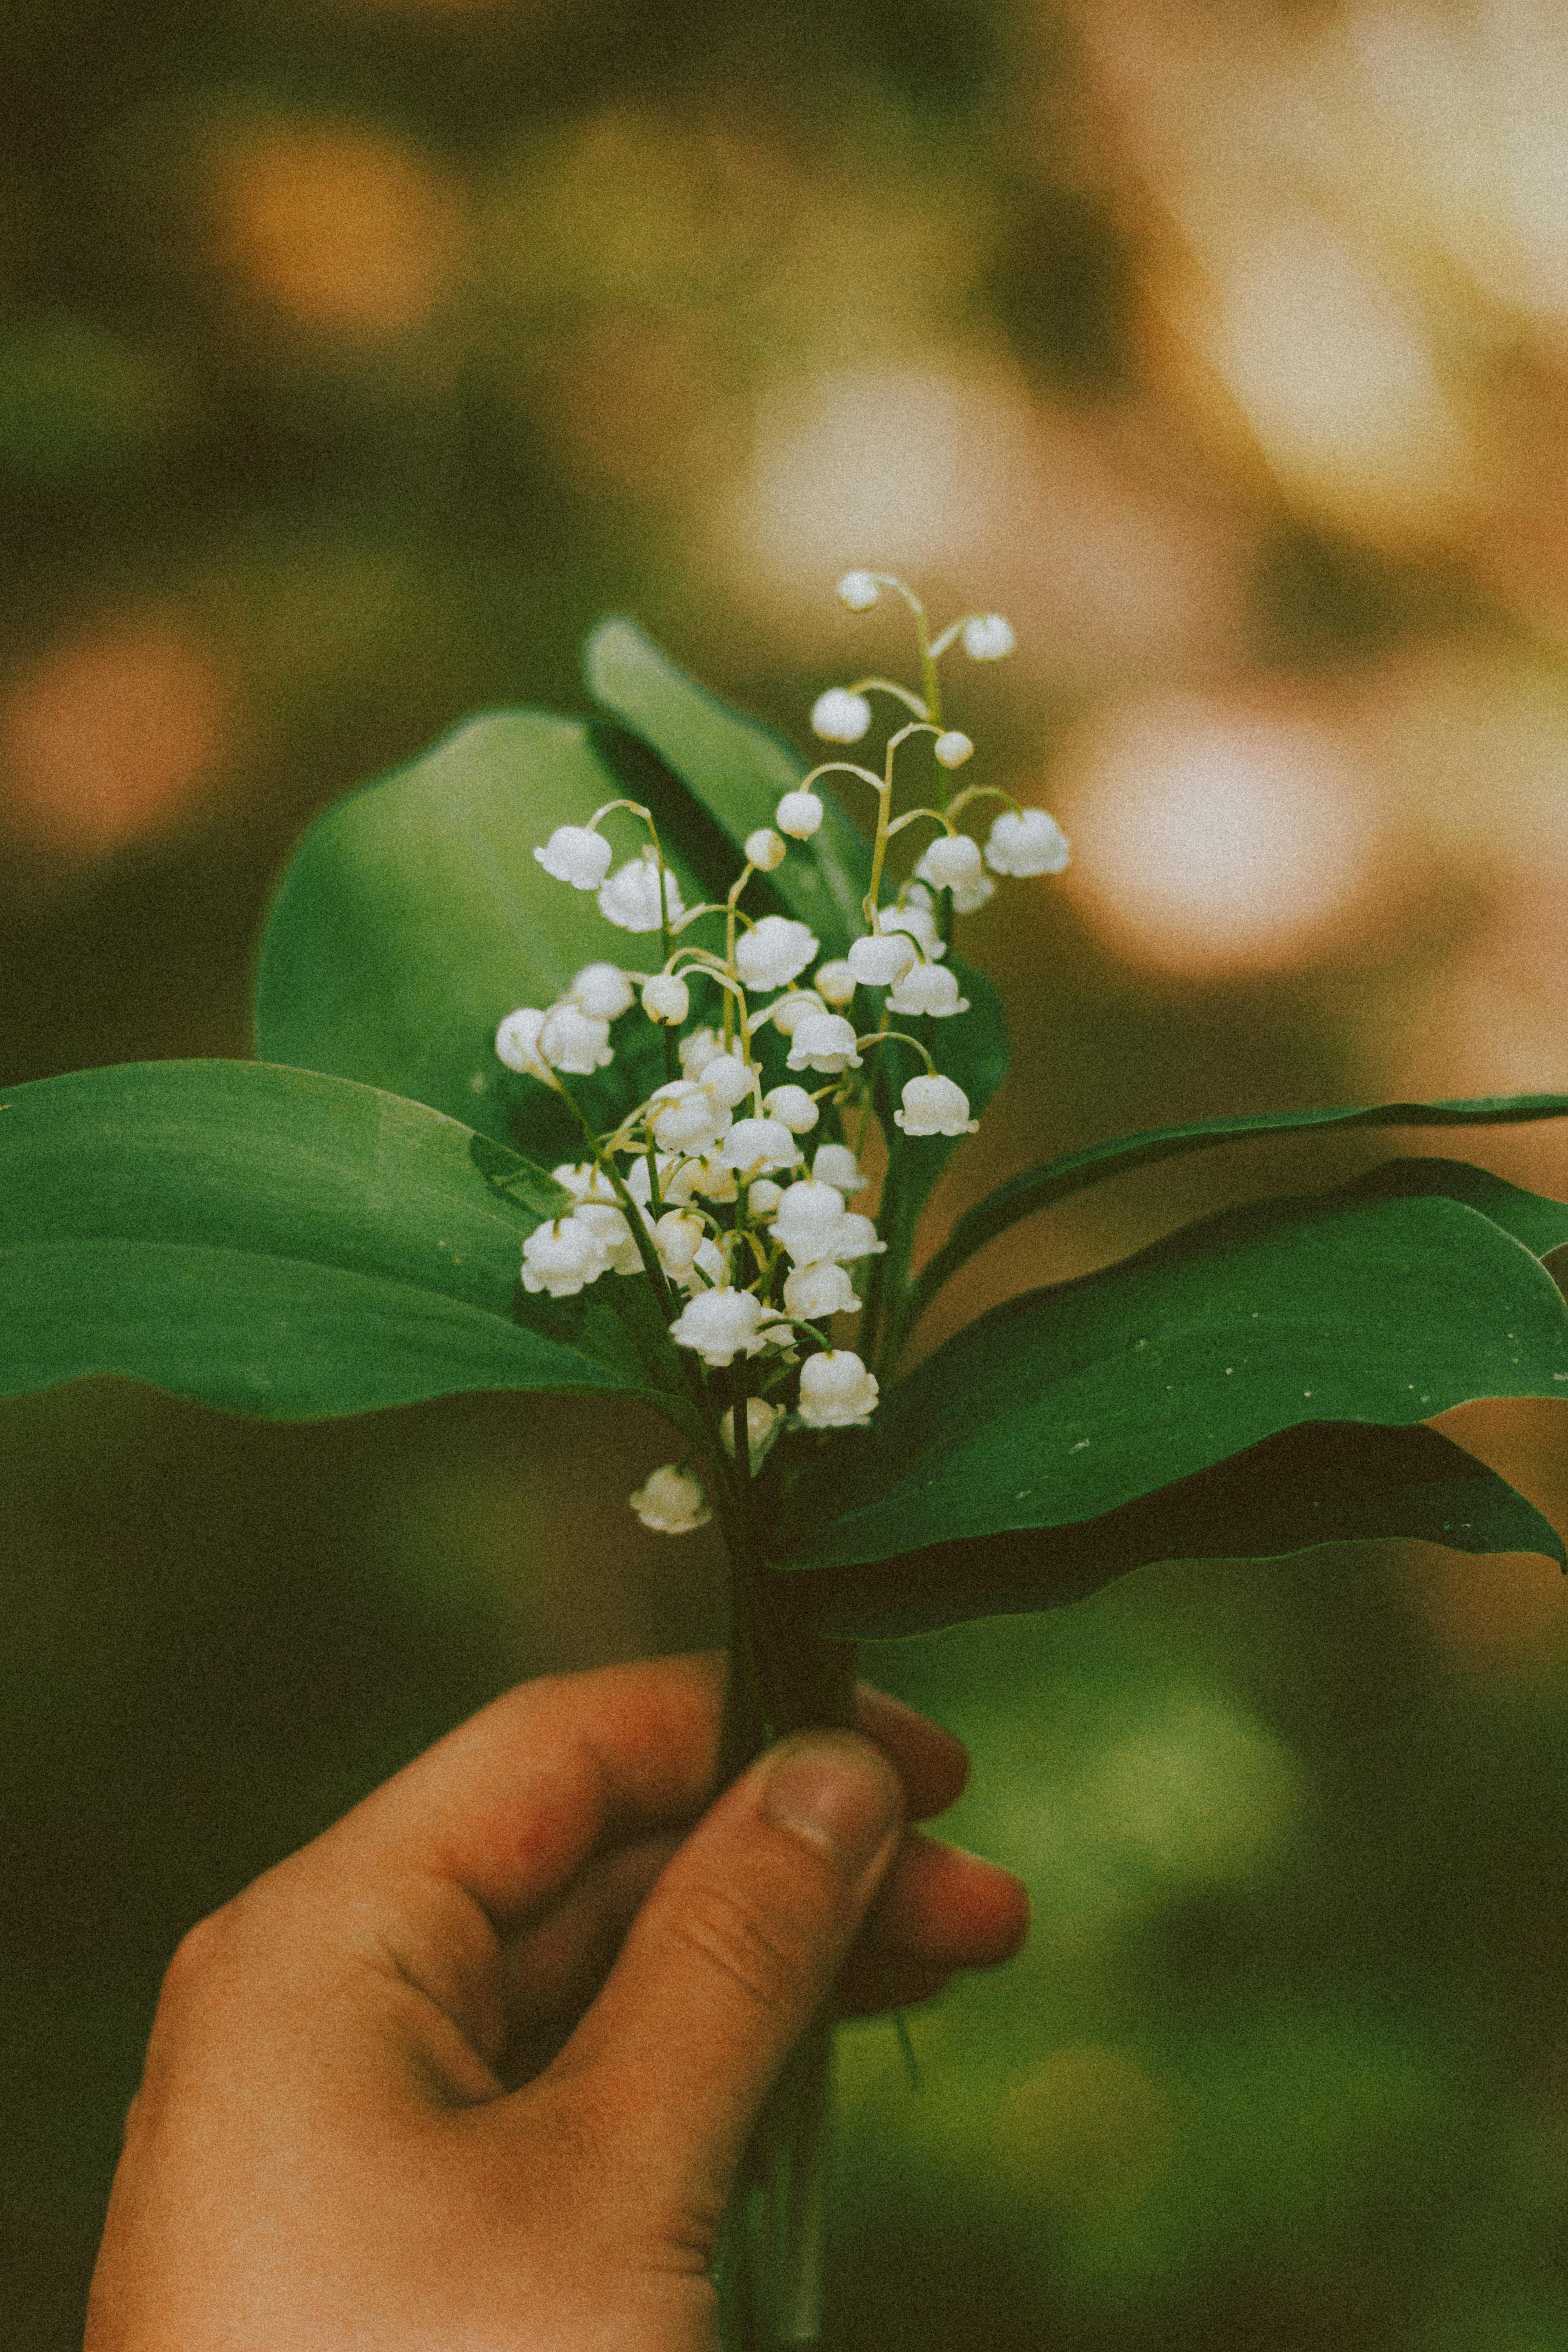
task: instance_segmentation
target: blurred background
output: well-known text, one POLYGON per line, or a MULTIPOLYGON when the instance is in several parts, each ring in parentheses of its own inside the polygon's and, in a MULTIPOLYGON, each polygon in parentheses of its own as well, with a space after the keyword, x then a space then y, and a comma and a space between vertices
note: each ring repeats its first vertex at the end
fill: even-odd
MULTIPOLYGON (((1563 1087, 1568 1071, 1568 16, 1538 0, 792 0, 770 9, 686 0, 14 0, 0 15, 0 1081, 121 1059, 247 1052, 251 950, 279 866, 317 808, 486 705, 581 706, 575 646, 598 614, 630 609, 689 667, 799 737, 814 694, 859 669, 910 665, 896 614, 851 622, 830 592, 850 562, 903 570, 937 612, 998 606, 1019 631, 1011 664, 953 673, 951 705, 991 780, 1056 810, 1076 843, 1068 877, 1002 893, 969 940, 1006 986, 1017 1068, 942 1210, 1041 1153, 1167 1118, 1293 1103, 1563 1087)), ((1027 1873, 1039 1924, 1021 1961, 915 2015, 916 2091, 883 2024, 851 2031, 836 2243, 838 2350, 1568 2352, 1568 2033, 1558 1990, 1568 1910, 1568 1633, 1554 1569, 1394 1547, 1145 1573, 1075 1611, 884 1648, 872 1670, 971 1738, 978 1769, 954 1832, 1027 1873)), ((262 1428, 105 1382, 0 1410, 0 2344, 67 2352, 161 1970, 183 1928, 516 1675, 706 1640, 716 1627, 714 1553, 643 1534, 617 1499, 661 1454, 657 1427, 482 1396, 330 1427, 262 1428)), ((948 1325, 1025 1284, 1084 1270, 1226 1201, 1339 1180, 1401 1144, 1362 1135, 1201 1158, 1101 1188, 993 1248, 952 1293, 948 1325)), ((1447 1426, 1568 1517, 1561 1408, 1468 1407, 1447 1426)), ((1416 1137, 1568 1194, 1568 1130, 1416 1137)))

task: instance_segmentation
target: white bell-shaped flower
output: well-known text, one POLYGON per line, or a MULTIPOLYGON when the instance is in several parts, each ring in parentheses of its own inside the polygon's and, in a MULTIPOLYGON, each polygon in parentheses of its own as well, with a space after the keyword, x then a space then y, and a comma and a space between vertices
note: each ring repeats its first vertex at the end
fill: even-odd
POLYGON ((888 1009, 898 1015, 913 1016, 948 1017, 969 1010, 969 1001, 959 996, 957 976, 946 966, 918 961, 903 980, 888 994, 888 1009))
POLYGON ((666 1274, 676 1279, 683 1277, 690 1268, 706 1236, 705 1227, 700 1218, 671 1209, 662 1213, 652 1227, 652 1236, 660 1265, 666 1274))
POLYGON ((869 729, 872 718, 871 706, 865 696, 842 688, 833 688, 820 695, 812 707, 811 728, 822 740, 848 745, 860 740, 869 729))
POLYGON ((1023 877, 1063 872, 1070 860, 1070 846, 1058 822, 1044 810, 1030 808, 1019 813, 1005 811, 995 820, 986 844, 985 859, 995 873, 1023 877))
POLYGON ((657 1146, 661 1150, 699 1155, 715 1145, 731 1124, 731 1112, 699 1081, 685 1079, 668 1082, 658 1088, 650 1098, 646 1120, 657 1146))
POLYGON ((661 1025, 679 1026, 689 1017, 690 1003, 689 987, 684 980, 670 974, 660 972, 651 976, 643 985, 641 998, 643 1011, 650 1020, 661 1025))
POLYGON ((847 960, 837 959, 822 963, 813 976, 815 990, 826 1005, 838 1008, 847 1005, 852 999, 857 983, 854 972, 847 960))
POLYGON ((968 915, 976 912, 994 896, 996 885, 990 876, 982 871, 972 882, 952 886, 952 901, 954 914, 968 915))
POLYGON ((693 1296, 669 1328, 676 1344, 691 1349, 711 1367, 727 1368, 738 1354, 748 1358, 759 1352, 776 1335, 786 1335, 788 1327, 773 1308, 767 1307, 752 1294, 725 1283, 693 1296))
POLYGON ((600 961, 583 968, 574 978, 568 994, 583 1013, 595 1019, 614 1020, 628 1010, 635 1000, 634 985, 616 964, 600 961))
POLYGON ((706 1061, 700 1074, 700 1083, 726 1108, 732 1109, 753 1093, 756 1082, 754 1074, 738 1055, 722 1051, 706 1061))
POLYGON ((861 1303, 854 1292, 851 1278, 843 1265, 831 1261, 816 1261, 795 1266, 785 1279, 783 1295, 785 1312, 799 1321, 821 1320, 837 1313, 857 1311, 861 1303))
MULTIPOLYGON (((660 929, 658 867, 650 850, 621 866, 599 888, 597 898, 598 911, 611 923, 631 933, 653 932, 660 929)), ((669 922, 677 921, 685 910, 674 874, 665 869, 665 906, 669 922)))
MULTIPOLYGON (((745 1412, 749 1460, 754 1468, 763 1458, 779 1433, 785 1417, 784 1409, 758 1397, 747 1398, 745 1412)), ((725 1449, 733 1459, 736 1452, 732 1412, 725 1411, 721 1421, 721 1437, 725 1449)))
POLYGON ((563 1163, 553 1168, 551 1172, 554 1180, 571 1192, 576 1204, 590 1202, 612 1207, 616 1206, 616 1195, 607 1172, 595 1162, 563 1163))
POLYGON ((718 1152, 714 1151, 683 1163, 679 1179, 671 1186, 668 1196, 673 1201, 700 1197, 719 1204, 731 1203, 739 1198, 736 1174, 723 1160, 718 1152))
POLYGON ((608 1020, 591 1018, 569 999, 551 1008, 539 1033, 537 1051, 554 1069, 572 1075, 587 1076, 613 1062, 608 1020))
POLYGON ((760 1018, 771 1019, 776 1030, 785 1037, 791 1036, 799 1022, 809 1014, 821 1013, 826 1009, 821 997, 815 989, 792 991, 772 1002, 760 1018))
POLYGON ((861 1066, 854 1025, 839 1014, 825 1013, 806 1016, 794 1030, 786 1067, 795 1071, 813 1069, 828 1075, 861 1066))
POLYGON ((851 612, 858 613, 868 609, 878 602, 880 591, 878 581, 867 571, 856 569, 846 572, 837 584, 837 593, 840 602, 851 612))
POLYGON ((738 1120, 726 1134, 717 1157, 741 1178, 767 1174, 798 1165, 802 1156, 800 1146, 787 1126, 774 1118, 750 1118, 738 1120))
POLYGON ((688 1270, 681 1278, 682 1286, 691 1294, 723 1285, 727 1277, 724 1256, 717 1243, 710 1236, 700 1244, 688 1270))
POLYGON ((758 1219, 766 1219, 775 1213, 783 1196, 784 1188, 771 1179, 764 1177, 752 1181, 749 1187, 748 1201, 752 1215, 758 1219))
POLYGON ((712 1516, 700 1480, 678 1465, 670 1463, 652 1471, 643 1486, 629 1496, 629 1506, 642 1524, 653 1531, 672 1535, 688 1533, 708 1523, 712 1516))
POLYGON ((825 814, 824 803, 817 794, 808 790, 795 790, 782 796, 775 810, 774 823, 781 833, 801 841, 810 839, 821 826, 825 814))
POLYGON ((700 1079, 709 1063, 725 1051, 721 1034, 710 1026, 702 1026, 679 1040, 678 1051, 683 1075, 689 1080, 700 1079))
POLYGON ((938 763, 951 772, 965 763, 973 755, 974 747, 972 740, 959 730, 948 730, 938 735, 933 745, 933 754, 938 763))
POLYGON ((842 1223, 836 1229, 831 1255, 836 1262, 849 1262, 863 1256, 884 1254, 888 1245, 878 1234, 873 1222, 868 1216, 847 1210, 842 1223))
POLYGON ((907 934, 900 932, 869 934, 855 940, 849 947, 847 961, 849 971, 858 983, 880 987, 890 986, 902 977, 917 960, 917 950, 907 934))
POLYGON ((618 1207, 590 1201, 579 1204, 574 1214, 598 1235, 605 1249, 610 1270, 620 1276, 634 1276, 644 1270, 640 1253, 627 1220, 618 1207))
POLYGON ((747 835, 744 842, 744 853, 747 863, 758 870, 767 872, 774 871, 786 856, 786 845, 780 834, 769 827, 761 827, 747 835))
POLYGON ((863 1426, 877 1405, 879 1391, 878 1381, 853 1350, 832 1349, 809 1357, 800 1370, 799 1417, 807 1427, 821 1429, 863 1426))
POLYGON ((734 959, 735 971, 747 990, 768 990, 785 986, 802 971, 818 951, 819 942, 805 923, 776 915, 764 917, 737 940, 734 959))
POLYGON ((910 1137, 938 1135, 954 1137, 977 1130, 978 1121, 970 1118, 967 1095, 950 1078, 938 1075, 925 1075, 910 1079, 901 1090, 902 1108, 894 1113, 895 1123, 910 1137))
POLYGON ((817 1182, 830 1185, 847 1197, 853 1197, 865 1189, 869 1181, 860 1170, 854 1151, 847 1144, 825 1143, 816 1150, 812 1168, 813 1180, 817 1182))
POLYGON ((537 1051, 539 1038, 546 1018, 544 1010, 524 1006, 510 1013, 499 1025, 495 1039, 495 1052, 508 1068, 551 1082, 551 1071, 537 1051))
POLYGON ((552 1223, 540 1225, 522 1244, 522 1280, 525 1290, 533 1295, 544 1291, 554 1297, 573 1297, 609 1270, 609 1255, 602 1236, 575 1212, 552 1223))
POLYGON ((763 1110, 770 1118, 779 1120, 795 1135, 807 1133, 817 1125, 820 1114, 818 1106, 807 1090, 796 1085, 785 1084, 772 1088, 763 1097, 763 1110))
POLYGON ((980 845, 965 834, 941 834, 929 844, 915 869, 918 878, 934 888, 961 887, 974 880, 984 872, 980 845))
POLYGON ((568 824, 555 827, 547 844, 533 850, 534 857, 550 876, 584 891, 597 889, 608 873, 612 860, 610 842, 587 827, 568 824))
POLYGON ((903 932, 915 940, 922 954, 931 961, 942 961, 947 951, 935 919, 929 894, 918 881, 908 893, 903 905, 886 908, 879 912, 879 922, 881 932, 903 932))
POLYGON ((842 1193, 835 1186, 805 1178, 786 1187, 769 1232, 797 1265, 830 1260, 842 1235, 847 1213, 842 1193))
POLYGON ((960 641, 970 658, 982 661, 1001 659, 1015 650, 1016 639, 1012 625, 1002 614, 993 614, 971 616, 963 624, 960 641))

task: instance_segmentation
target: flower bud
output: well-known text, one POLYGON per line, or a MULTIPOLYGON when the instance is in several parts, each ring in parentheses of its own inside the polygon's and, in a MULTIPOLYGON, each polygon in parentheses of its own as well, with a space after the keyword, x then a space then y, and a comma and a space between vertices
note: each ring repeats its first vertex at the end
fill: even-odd
POLYGON ((628 1223, 618 1207, 595 1202, 584 1202, 574 1213, 597 1235, 605 1247, 610 1270, 620 1276, 633 1276, 644 1271, 640 1252, 628 1223))
POLYGON ((843 1144, 825 1143, 816 1150, 811 1172, 816 1182, 830 1185, 847 1197, 853 1197, 865 1189, 869 1181, 859 1169, 854 1151, 843 1144))
POLYGON ((733 963, 737 975, 747 990, 766 990, 783 987, 796 977, 818 951, 819 942, 805 923, 775 915, 765 916, 737 940, 733 963))
POLYGON ((770 1232, 798 1265, 831 1259, 847 1214, 843 1196, 834 1185, 804 1179, 786 1187, 770 1232))
POLYGON ((574 1296, 606 1272, 611 1262, 603 1238, 575 1212, 552 1223, 540 1225, 522 1244, 522 1280, 525 1290, 533 1295, 544 1291, 556 1297, 574 1296))
POLYGON ((556 827, 546 845, 535 848, 532 855, 549 875, 581 890, 596 890, 608 874, 613 856, 609 842, 587 827, 568 824, 556 827))
POLYGON ((977 842, 965 834, 938 835, 929 845, 915 870, 918 877, 937 889, 972 883, 983 871, 981 849, 977 842))
POLYGON ((711 1027, 704 1026, 694 1031, 679 1041, 678 1051, 684 1076, 689 1079, 700 1078, 708 1064, 725 1050, 720 1034, 711 1027))
POLYGON ((809 1357, 801 1370, 799 1406, 800 1420, 810 1428, 864 1426, 879 1400, 879 1382, 853 1350, 833 1349, 809 1357))
POLYGON ((1021 813, 1005 812, 995 821, 986 844, 985 859, 994 872, 1016 877, 1031 877, 1062 872, 1069 862, 1070 851, 1067 837, 1053 817, 1039 808, 1027 808, 1021 813))
POLYGON ((840 1015, 823 1013, 808 1014, 796 1024, 792 1035, 786 1066, 795 1072, 809 1068, 826 1074, 837 1074, 848 1067, 860 1067, 862 1058, 858 1050, 855 1027, 840 1015))
POLYGON ((574 977, 569 992, 573 1001, 584 1014, 596 1019, 614 1020, 629 1009, 635 999, 634 988, 623 971, 613 963, 599 961, 584 968, 574 977))
MULTIPOLYGON (((758 1397, 746 1399, 746 1424, 749 1460, 753 1466, 760 1463, 779 1433, 784 1418, 784 1409, 758 1397)), ((732 1412, 725 1411, 721 1417, 720 1426, 721 1442, 732 1459, 736 1454, 732 1412)))
POLYGON ((851 1002, 857 983, 855 975, 848 962, 844 960, 834 960, 820 965, 813 977, 816 990, 827 1005, 841 1007, 851 1002))
POLYGON ((929 895, 917 881, 910 888, 902 906, 887 908, 880 910, 879 923, 882 933, 900 931, 912 938, 928 959, 939 961, 945 957, 947 950, 937 926, 929 895))
POLYGON ((792 1168, 801 1160, 801 1149, 788 1127, 774 1118, 748 1118, 735 1123, 725 1137, 718 1155, 722 1164, 742 1177, 792 1168))
POLYGON ((772 872, 782 863, 786 854, 786 845, 780 834, 768 827, 761 827, 747 835, 744 844, 744 854, 748 863, 760 871, 772 872))
POLYGON ((1001 659, 1015 650, 1016 635, 1011 625, 999 613, 971 616, 963 624, 960 641, 970 658, 979 661, 1001 659))
POLYGON ((849 970, 858 983, 884 987, 892 985, 905 974, 917 961, 916 950, 909 937, 900 931, 888 936, 879 932, 860 937, 851 943, 847 960, 849 970))
POLYGON ((689 1271, 706 1236, 701 1219, 671 1209, 662 1213, 652 1227, 652 1236, 661 1266, 667 1275, 679 1279, 689 1271))
POLYGON ((650 1020, 663 1025, 679 1025, 688 1018, 689 1012, 689 992, 685 980, 662 972, 651 976, 643 985, 641 1000, 644 1012, 650 1020))
POLYGON ((821 997, 815 990, 797 990, 775 1000, 766 1009, 766 1017, 770 1018, 778 1033, 786 1037, 792 1036, 799 1022, 809 1014, 821 1013, 826 1009, 821 997))
POLYGON ((763 1098, 763 1110, 771 1118, 780 1121, 795 1135, 807 1133, 819 1123, 819 1108, 809 1093, 798 1085, 785 1084, 771 1089, 763 1098))
POLYGON ((755 1076, 740 1056, 731 1052, 721 1052, 705 1061, 700 1082, 720 1102, 731 1110, 754 1091, 755 1076))
POLYGON ((874 577, 866 571, 857 569, 847 572, 837 583, 837 593, 840 602, 851 612, 859 613, 868 609, 879 601, 879 585, 874 577))
POLYGON ((895 1014, 908 1016, 948 1017, 969 1010, 969 1000, 960 998, 956 975, 945 966, 921 961, 917 962, 902 981, 888 994, 887 1006, 895 1014))
POLYGON ((700 1479, 673 1464, 656 1468, 641 1487, 629 1496, 629 1506, 645 1528, 672 1536, 689 1532, 709 1522, 712 1515, 700 1479))
POLYGON ((608 1021, 591 1018, 569 1000, 550 1008, 539 1034, 537 1051, 554 1069, 573 1075, 587 1076, 613 1062, 614 1055, 608 1041, 608 1021))
POLYGON ((964 764, 973 755, 974 748, 972 740, 960 730, 951 730, 939 734, 933 745, 933 754, 938 763, 947 770, 953 770, 964 764))
MULTIPOLYGON (((660 929, 659 868, 650 851, 624 864, 598 888, 597 902, 600 913, 614 925, 635 934, 660 929)), ((685 910, 674 874, 665 869, 665 906, 668 919, 676 922, 685 910)))
POLYGON ((855 1294, 849 1275, 842 1265, 828 1261, 819 1261, 795 1266, 785 1279, 783 1295, 785 1311, 798 1321, 822 1320, 836 1313, 857 1311, 861 1303, 855 1294))
POLYGON ((764 1219, 774 1214, 783 1198, 783 1188, 771 1179, 765 1177, 752 1181, 749 1187, 748 1199, 750 1210, 754 1218, 764 1219))
POLYGON ((913 1077, 905 1084, 901 1096, 902 1108, 894 1114, 895 1123, 911 1137, 937 1135, 954 1137, 977 1130, 978 1122, 970 1118, 966 1094, 951 1079, 937 1074, 913 1077))
POLYGON ((996 885, 990 876, 981 872, 970 883, 952 886, 952 901, 954 914, 968 915, 976 912, 994 896, 996 885))
POLYGON ((823 801, 810 790, 796 790, 786 793, 780 799, 775 811, 775 823, 780 832, 802 842, 812 837, 822 824, 825 814, 823 801))
POLYGON ((650 1098, 646 1122, 657 1146, 662 1150, 699 1154, 714 1146, 731 1123, 731 1114, 701 1083, 689 1080, 678 1080, 660 1086, 650 1098))
POLYGON ((691 1265, 682 1278, 683 1285, 689 1292, 696 1293, 703 1289, 721 1286, 726 1278, 725 1261, 721 1251, 714 1240, 709 1236, 699 1246, 691 1265))
POLYGON ((693 1296, 669 1328, 675 1344, 691 1349, 708 1364, 720 1369, 730 1365, 736 1355, 753 1356, 774 1337, 787 1337, 787 1327, 773 1309, 766 1307, 752 1294, 723 1284, 693 1296))
POLYGON ((871 705, 864 696, 838 687, 826 690, 813 705, 810 722, 814 731, 825 740, 846 744, 857 742, 868 731, 872 718, 871 705))
POLYGON ((551 1082, 551 1071, 537 1052, 538 1041, 547 1015, 542 1010, 524 1006, 509 1014, 499 1025, 495 1039, 495 1050, 505 1067, 551 1082))

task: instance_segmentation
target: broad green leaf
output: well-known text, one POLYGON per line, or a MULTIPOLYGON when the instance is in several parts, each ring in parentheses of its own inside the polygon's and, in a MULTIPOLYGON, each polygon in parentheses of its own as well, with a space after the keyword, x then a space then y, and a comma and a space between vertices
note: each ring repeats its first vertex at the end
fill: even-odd
MULTIPOLYGON (((629 936, 603 920, 593 896, 547 877, 532 853, 559 823, 581 823, 624 789, 584 723, 523 709, 473 719, 411 765, 328 809, 306 835, 286 874, 266 929, 257 984, 257 1048, 262 1059, 358 1080, 437 1108, 509 1144, 526 1142, 541 1159, 582 1156, 576 1129, 547 1087, 503 1070, 492 1049, 497 1023, 520 1003, 548 1004, 581 964, 602 958, 652 970, 660 960, 658 934, 629 936)), ((664 1076, 658 1040, 636 1012, 614 1031, 618 1059, 603 1078, 573 1084, 595 1125, 607 1125, 664 1076)), ((645 830, 625 814, 607 820, 618 859, 634 855, 645 830)), ((699 875, 677 855, 671 860, 689 904, 702 895, 699 875)))
MULTIPOLYGON (((777 800, 806 773, 806 763, 781 734, 731 709, 678 667, 628 619, 616 617, 600 623, 584 644, 584 675, 591 694, 654 751, 715 820, 728 839, 739 871, 742 842, 757 827, 772 824, 777 800)), ((808 845, 795 845, 766 883, 786 913, 811 925, 826 955, 838 954, 864 928, 862 903, 869 877, 869 855, 864 836, 830 792, 824 792, 825 823, 808 845)))
POLYGON ((1568 1234, 1568 1211, 1456 1162, 1395 1163, 1328 1194, 1254 1204, 1194 1223, 1131 1258, 1079 1280, 1027 1294, 979 1318, 888 1393, 869 1430, 824 1458, 795 1500, 801 1566, 848 1566, 1027 1528, 1064 1528, 1100 1518, 1306 1422, 1411 1425, 1474 1397, 1568 1394, 1568 1308, 1532 1249, 1568 1234))
POLYGON ((489 1137, 476 1133, 470 1144, 470 1157, 476 1168, 494 1191, 526 1213, 532 1225, 561 1217, 574 1206, 574 1195, 550 1173, 489 1137))
POLYGON ((1471 1553, 1540 1552, 1563 1562, 1563 1544, 1545 1517, 1495 1473, 1434 1430, 1310 1423, 1286 1431, 1220 1464, 1085 1522, 974 1537, 862 1565, 805 1570, 788 1579, 814 1631, 831 1638, 884 1639, 927 1632, 972 1618, 1035 1611, 1077 1601, 1133 1568, 1162 1559, 1271 1559, 1331 1542, 1393 1538, 1421 1540, 1471 1553))
POLYGON ((1328 1108, 1232 1116, 1136 1133, 1100 1142, 1018 1173, 965 1213, 912 1286, 902 1328, 910 1329, 942 1285, 979 1249, 1023 1219, 1091 1185, 1132 1170, 1227 1142, 1292 1130, 1331 1127, 1439 1127, 1515 1123, 1568 1115, 1568 1094, 1540 1094, 1446 1101, 1405 1102, 1364 1108, 1328 1108))
POLYGON ((515 1318, 521 1240, 536 1220, 496 1194, 474 1165, 472 1130, 420 1104, 333 1077, 253 1064, 215 1061, 129 1066, 35 1082, 0 1094, 0 1396, 97 1373, 122 1373, 226 1409, 280 1419, 345 1414, 464 1390, 650 1390, 649 1376, 515 1318))

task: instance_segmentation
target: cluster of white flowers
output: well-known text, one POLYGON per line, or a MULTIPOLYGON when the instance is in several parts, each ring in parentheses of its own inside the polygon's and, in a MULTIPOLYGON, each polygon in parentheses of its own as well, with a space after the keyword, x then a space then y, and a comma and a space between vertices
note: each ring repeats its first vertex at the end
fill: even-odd
MULTIPOLYGON (((941 721, 935 663, 955 640, 973 660, 997 660, 1014 648, 1014 631, 999 614, 967 614, 932 642, 919 602, 891 576, 852 571, 838 584, 843 604, 863 613, 889 587, 910 605, 919 625, 923 694, 873 677, 822 693, 811 711, 815 732, 833 745, 858 743, 872 725, 872 693, 891 695, 910 715, 887 740, 882 773, 836 759, 811 772, 746 840, 744 870, 723 901, 687 908, 647 810, 630 801, 610 802, 584 824, 561 824, 533 855, 551 877, 595 898, 600 915, 622 932, 659 937, 658 968, 636 971, 605 960, 582 968, 554 1004, 515 1009, 499 1024, 495 1050, 507 1067, 549 1085, 577 1111, 590 1156, 553 1171, 573 1205, 524 1240, 521 1277, 526 1292, 570 1298, 611 1274, 658 1286, 673 1342, 692 1360, 694 1394, 714 1433, 708 1470, 722 1482, 756 1472, 783 1431, 863 1427, 878 1404, 879 1380, 856 1351, 832 1344, 831 1318, 861 1311, 851 1268, 886 1252, 872 1218, 849 1207, 867 1185, 856 1152, 872 1115, 875 1050, 914 1055, 923 1066, 903 1083, 889 1148, 975 1131, 966 1094, 900 1021, 953 1019, 970 1009, 946 961, 953 917, 975 911, 994 893, 994 877, 1059 874, 1069 848, 1054 818, 990 785, 951 793, 946 778, 973 756, 972 740, 941 721), (824 959, 808 923, 775 913, 750 916, 740 903, 753 874, 772 874, 820 831, 826 811, 816 786, 824 775, 847 775, 871 787, 879 803, 864 931, 841 957, 824 959), (662 1036, 667 1076, 611 1132, 597 1132, 564 1079, 592 1078, 616 1060, 615 1025, 635 1013, 662 1036), (917 736, 929 737, 941 786, 938 803, 892 814, 895 753, 917 736), (881 888, 888 844, 920 821, 934 828, 907 882, 888 895, 881 888), (618 866, 601 827, 617 811, 633 815, 648 837, 618 866), (983 845, 958 820, 984 800, 1004 803, 983 845)), ((656 1468, 630 1503, 645 1527, 686 1533, 711 1517, 703 1480, 683 1462, 656 1468)))

